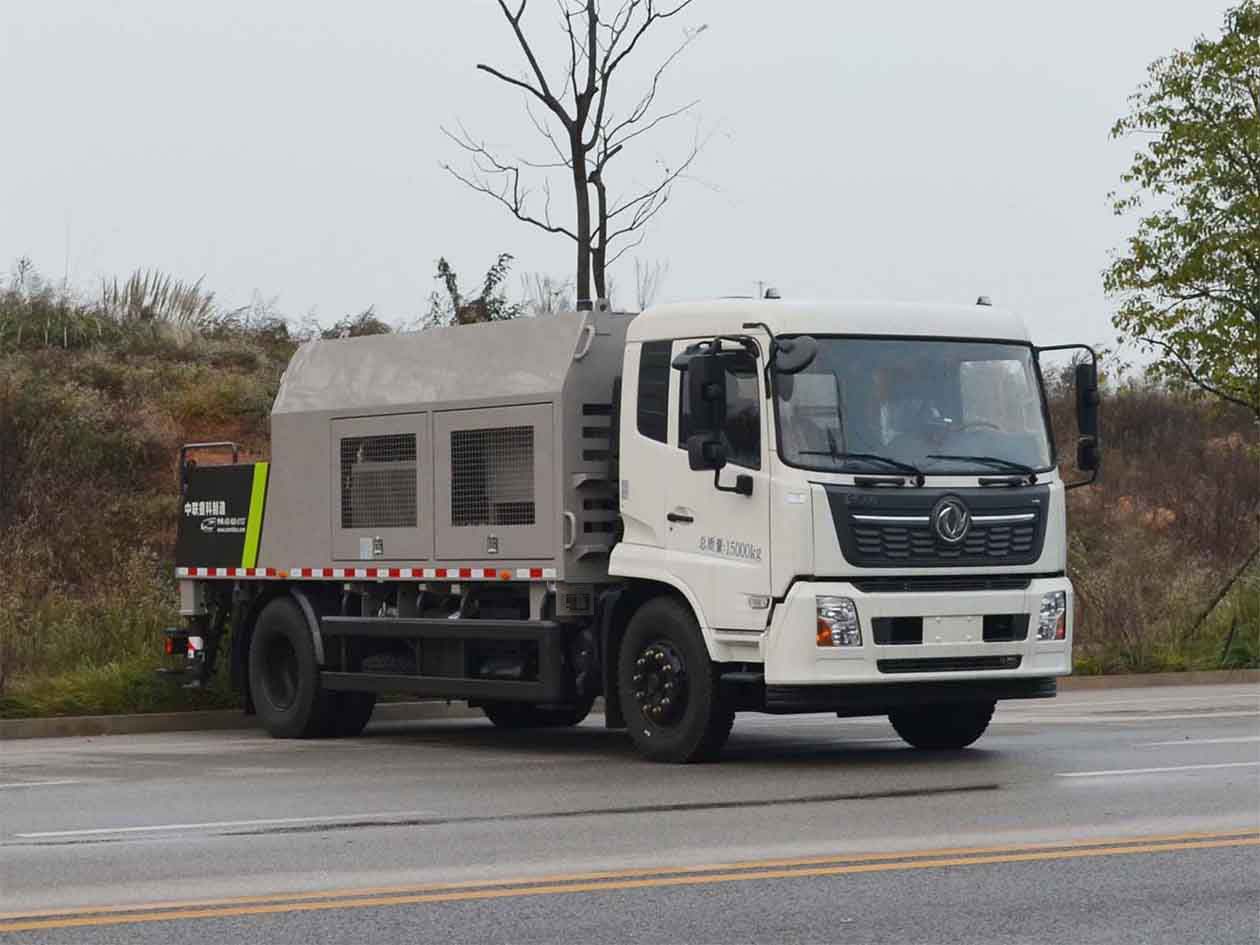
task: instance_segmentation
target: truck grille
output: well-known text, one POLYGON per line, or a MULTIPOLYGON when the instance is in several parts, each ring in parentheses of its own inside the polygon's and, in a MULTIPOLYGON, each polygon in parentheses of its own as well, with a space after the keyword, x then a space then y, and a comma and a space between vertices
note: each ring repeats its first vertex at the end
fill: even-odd
POLYGON ((849 562, 860 567, 939 567, 1004 566, 1033 564, 1039 559, 1044 541, 1049 490, 1045 485, 997 491, 989 488, 872 490, 864 487, 827 484, 826 489, 842 552, 849 562), (932 511, 945 498, 958 500, 968 511, 971 524, 962 540, 951 544, 940 537, 932 525, 932 511))
POLYGON ((957 545, 947 545, 937 540, 927 524, 904 527, 895 525, 854 523, 852 527, 856 548, 861 556, 903 561, 919 558, 938 560, 952 560, 962 558, 989 558, 1001 560, 1014 556, 1026 556, 1033 548, 1037 532, 1036 520, 1027 523, 988 525, 973 524, 964 540, 957 545))

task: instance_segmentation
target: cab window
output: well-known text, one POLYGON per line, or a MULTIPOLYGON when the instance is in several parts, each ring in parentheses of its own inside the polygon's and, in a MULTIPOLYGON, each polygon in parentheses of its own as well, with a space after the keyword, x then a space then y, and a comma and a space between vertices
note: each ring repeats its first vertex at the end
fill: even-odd
MULTIPOLYGON (((726 421, 722 433, 729 463, 758 471, 761 466, 760 405, 758 373, 756 359, 746 351, 734 351, 721 354, 726 376, 726 421)), ((685 450, 687 439, 691 432, 690 410, 686 372, 681 372, 679 404, 678 446, 685 450)))
POLYGON ((668 442, 667 430, 668 420, 668 399, 670 375, 670 353, 672 341, 646 341, 641 348, 638 378, 638 394, 636 415, 638 431, 641 435, 664 443, 668 442))

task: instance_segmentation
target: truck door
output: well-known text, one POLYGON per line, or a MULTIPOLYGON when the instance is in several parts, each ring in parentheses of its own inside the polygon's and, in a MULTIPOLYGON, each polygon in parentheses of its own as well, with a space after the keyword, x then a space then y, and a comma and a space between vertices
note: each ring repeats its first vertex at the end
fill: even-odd
MULTIPOLYGON (((721 355, 725 367, 727 419, 722 438, 727 448, 727 466, 718 473, 722 486, 733 486, 738 475, 752 477, 752 495, 743 495, 715 488, 713 471, 691 471, 686 446, 690 416, 685 371, 671 370, 669 393, 671 460, 674 466, 665 473, 666 560, 672 573, 693 590, 700 600, 706 622, 716 629, 765 629, 770 591, 770 493, 766 410, 760 361, 747 351, 732 350, 721 355)), ((680 354, 691 341, 676 341, 672 354, 680 354)))

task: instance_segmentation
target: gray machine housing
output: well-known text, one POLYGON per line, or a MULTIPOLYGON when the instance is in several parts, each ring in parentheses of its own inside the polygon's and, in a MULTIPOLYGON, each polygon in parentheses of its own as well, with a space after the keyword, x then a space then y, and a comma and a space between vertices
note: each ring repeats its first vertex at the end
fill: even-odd
POLYGON ((547 577, 574 582, 604 581, 617 527, 614 382, 620 371, 627 325, 634 316, 604 312, 573 313, 436 329, 423 332, 307 342, 296 352, 285 373, 271 413, 271 471, 257 565, 276 569, 369 567, 547 569, 547 577))

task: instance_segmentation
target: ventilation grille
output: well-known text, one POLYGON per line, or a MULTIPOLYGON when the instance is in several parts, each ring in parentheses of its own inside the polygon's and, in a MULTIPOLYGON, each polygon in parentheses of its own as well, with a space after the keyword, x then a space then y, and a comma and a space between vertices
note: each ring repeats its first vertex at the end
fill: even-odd
POLYGON ((1023 659, 1020 655, 890 659, 876 660, 879 672, 887 674, 904 673, 993 671, 1018 669, 1023 659))
POLYGON ((341 502, 341 528, 346 529, 412 527, 417 526, 417 454, 415 434, 392 434, 388 435, 344 438, 340 442, 341 502))
POLYGON ((522 526, 535 524, 534 431, 531 425, 456 431, 450 433, 451 463, 451 525, 456 527, 475 526, 522 526))
POLYGON ((864 593, 947 592, 997 590, 1022 590, 1030 587, 1031 579, 1028 575, 930 575, 926 576, 895 576, 852 579, 853 586, 864 593))

